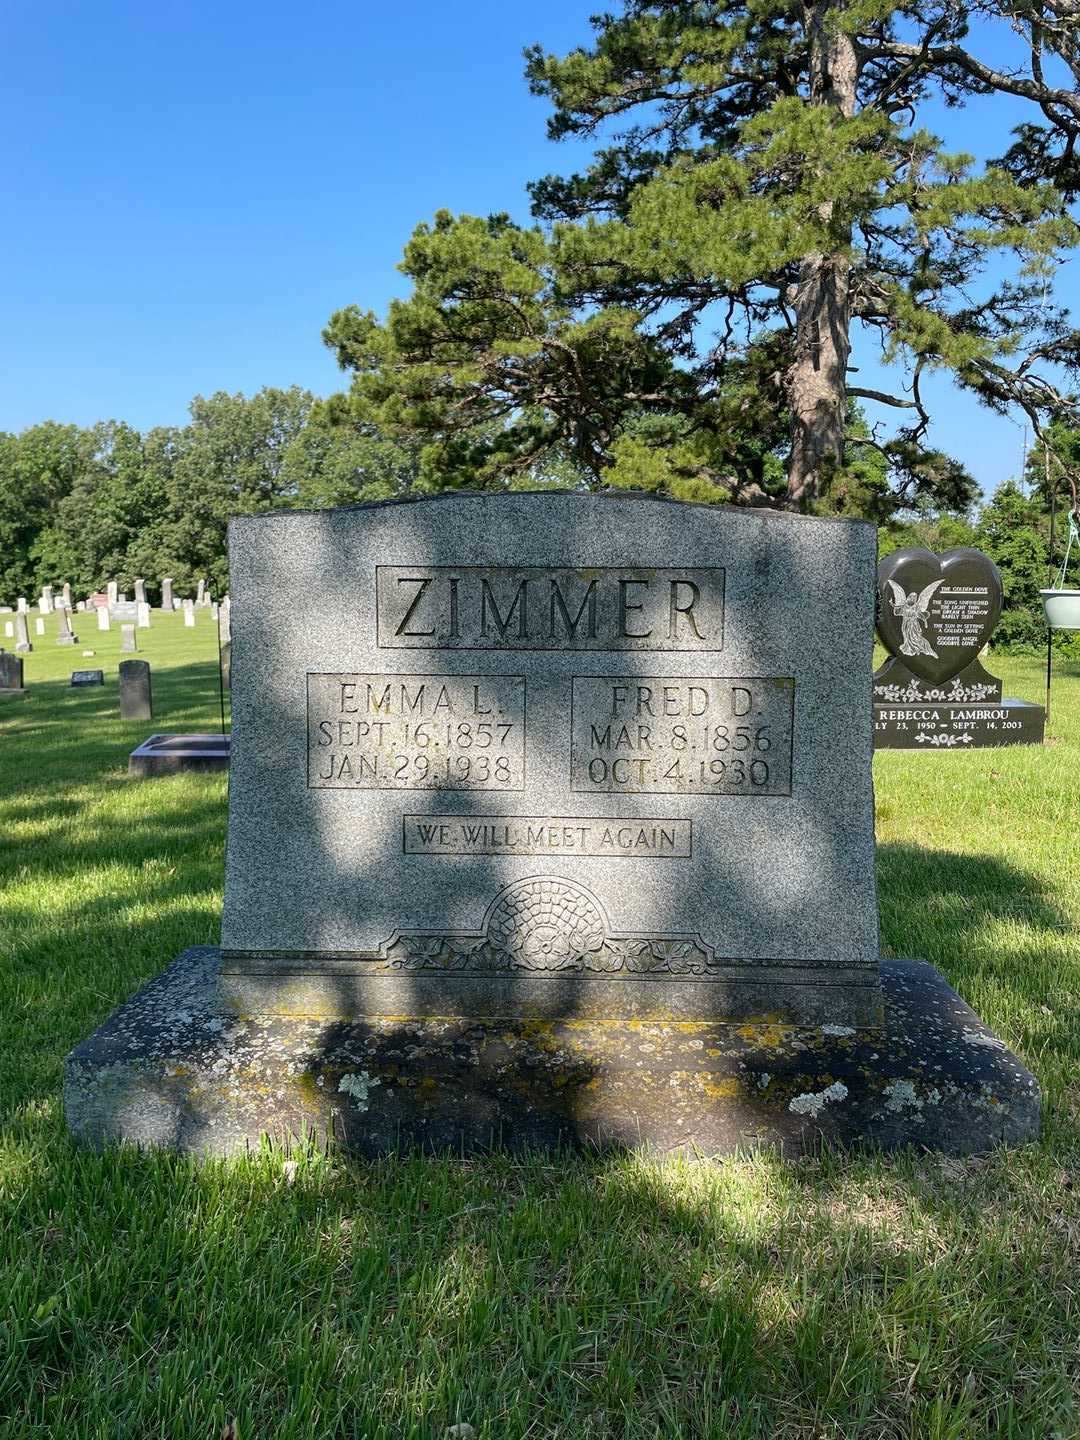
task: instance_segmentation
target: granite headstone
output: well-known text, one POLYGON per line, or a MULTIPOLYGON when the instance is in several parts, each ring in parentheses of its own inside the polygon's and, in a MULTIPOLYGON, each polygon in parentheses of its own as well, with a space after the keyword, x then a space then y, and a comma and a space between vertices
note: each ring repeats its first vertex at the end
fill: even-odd
POLYGON ((170 613, 173 609, 173 590, 172 592, 173 581, 171 577, 164 577, 161 582, 161 609, 170 613))
POLYGON ((69 1057, 64 1097, 69 1123, 82 1137, 230 1151, 270 1134, 332 1134, 363 1151, 578 1143, 714 1150, 769 1143, 795 1152, 826 1138, 971 1149, 1036 1132, 1040 1104, 1035 1080, 926 964, 879 960, 873 833, 871 679, 876 532, 860 523, 609 496, 523 493, 248 516, 230 525, 230 576, 238 597, 222 950, 191 950, 69 1057))
POLYGON ((136 626, 132 624, 122 624, 120 628, 121 638, 121 642, 120 647, 121 653, 134 653, 138 650, 136 635, 136 626))
POLYGON ((868 1024, 880 1014, 869 715, 857 688, 870 682, 869 632, 861 615, 873 578, 873 529, 635 503, 598 509, 598 530, 577 530, 583 507, 531 497, 518 501, 376 508, 232 526, 231 572, 239 603, 233 664, 262 683, 233 689, 235 743, 223 942, 222 994, 241 1009, 288 1012, 579 1015, 676 1020, 781 1015, 789 1020, 868 1024))
POLYGON ((121 718, 127 720, 151 720, 153 715, 152 702, 151 672, 149 663, 143 660, 126 660, 119 663, 119 686, 121 718))
POLYGON ((965 547, 938 554, 922 549, 901 549, 882 559, 878 568, 877 630, 890 656, 873 677, 875 746, 928 751, 1042 743, 1045 715, 1042 706, 1003 697, 1001 681, 986 671, 979 659, 1000 617, 1003 600, 1002 580, 996 566, 984 553, 965 547))
POLYGON ((27 612, 21 612, 16 613, 15 626, 15 650, 20 653, 30 653, 33 648, 29 633, 27 612))
POLYGON ((0 694, 20 696, 26 694, 23 679, 23 661, 21 657, 0 649, 0 694))
POLYGON ((69 612, 61 606, 56 609, 57 621, 57 645, 74 645, 79 637, 73 633, 69 612))

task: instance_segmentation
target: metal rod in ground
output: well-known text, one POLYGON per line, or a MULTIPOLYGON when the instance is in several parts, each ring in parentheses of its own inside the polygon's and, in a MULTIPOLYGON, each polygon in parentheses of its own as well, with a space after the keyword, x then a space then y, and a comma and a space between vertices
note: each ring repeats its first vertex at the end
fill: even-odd
POLYGON ((1051 685, 1053 630, 1048 627, 1046 673, 1045 725, 1047 730, 1049 729, 1051 714, 1051 685))
MULTIPOLYGON (((1050 513, 1049 524, 1048 569, 1047 585, 1052 588, 1054 581, 1054 553, 1056 510, 1056 487, 1052 482, 1050 447, 1044 438, 1045 481, 1048 494, 1050 513)), ((1046 678, 1045 731, 1049 730, 1051 715, 1051 688, 1053 631, 1048 625, 1046 678)))
POLYGON ((220 609, 216 622, 218 661, 219 698, 220 710, 220 733, 224 736, 226 732, 224 697, 224 686, 222 664, 222 650, 220 630, 220 609))

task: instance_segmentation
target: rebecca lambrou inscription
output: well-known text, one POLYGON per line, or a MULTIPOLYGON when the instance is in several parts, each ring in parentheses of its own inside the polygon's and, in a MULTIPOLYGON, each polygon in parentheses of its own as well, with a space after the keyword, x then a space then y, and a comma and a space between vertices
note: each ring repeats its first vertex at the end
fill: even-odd
POLYGON ((822 1019, 862 1024, 878 1013, 869 708, 875 537, 869 526, 615 497, 522 494, 479 496, 240 519, 232 526, 234 721, 221 994, 227 1009, 284 1013, 822 1019))

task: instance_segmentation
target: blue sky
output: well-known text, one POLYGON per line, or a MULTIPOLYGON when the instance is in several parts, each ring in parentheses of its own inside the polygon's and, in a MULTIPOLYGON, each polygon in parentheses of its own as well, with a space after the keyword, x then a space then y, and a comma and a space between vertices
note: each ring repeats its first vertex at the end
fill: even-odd
MULTIPOLYGON (((545 140, 546 104, 529 95, 522 77, 521 47, 536 40, 560 52, 587 38, 590 0, 545 0, 545 5, 407 0, 400 5, 248 3, 98 3, 82 6, 9 0, 0 34, 5 60, 0 119, 5 140, 7 213, 0 231, 0 429, 15 430, 45 418, 82 423, 121 417, 140 427, 181 422, 193 394, 299 383, 325 395, 345 382, 319 335, 331 311, 351 301, 378 311, 406 286, 395 267, 413 225, 441 207, 481 214, 502 208, 527 219, 526 180, 579 163, 583 152, 545 140)), ((962 458, 987 490, 1019 468, 1021 427, 998 419, 939 383, 934 441, 962 458)), ((993 154, 1021 112, 1008 102, 994 102, 994 118, 949 116, 949 146, 993 154)), ((878 385, 877 369, 864 355, 859 383, 878 385)), ((1069 265, 1060 294, 1076 289, 1075 266, 1069 265)))

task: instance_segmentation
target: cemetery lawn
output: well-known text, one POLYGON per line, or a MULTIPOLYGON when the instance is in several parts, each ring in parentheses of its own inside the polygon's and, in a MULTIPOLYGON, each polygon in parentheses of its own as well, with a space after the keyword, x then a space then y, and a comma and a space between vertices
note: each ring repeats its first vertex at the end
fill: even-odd
MULTIPOLYGON (((0 706, 0 1436, 209 1438, 235 1416, 238 1437, 441 1437, 463 1421, 480 1437, 904 1437, 951 1440, 980 1436, 1074 1437, 1080 1426, 1080 664, 1059 662, 1048 747, 967 753, 883 753, 875 757, 883 946, 932 961, 1041 1079, 1046 1105, 1040 1143, 967 1161, 913 1153, 890 1157, 827 1153, 793 1164, 760 1157, 705 1164, 632 1158, 351 1161, 339 1154, 263 1155, 212 1165, 126 1151, 100 1157, 78 1149, 65 1134, 60 1096, 63 1055, 185 946, 217 941, 227 792, 223 775, 129 783, 125 756, 151 730, 217 729, 216 641, 208 611, 193 631, 155 611, 139 652, 153 664, 154 726, 118 720, 118 627, 101 635, 77 615, 73 650, 39 637, 25 667, 31 697, 0 706), (104 667, 105 689, 69 690, 71 669, 104 667)), ((994 659, 1010 694, 1041 701, 1040 661, 994 659)))

